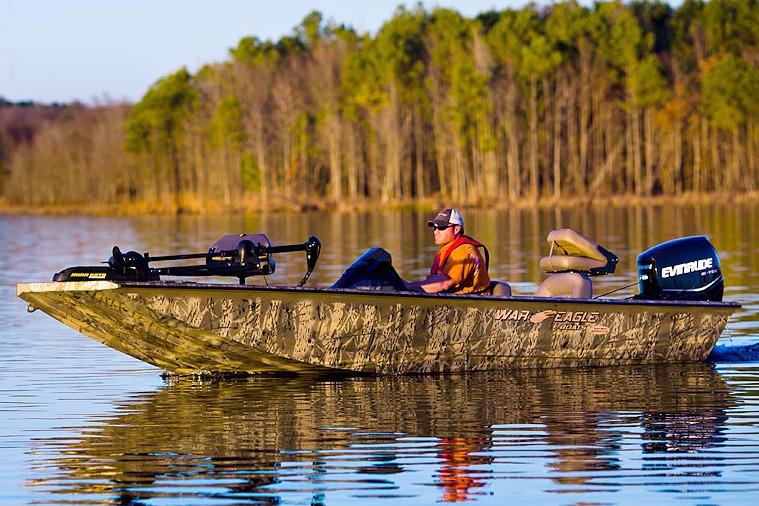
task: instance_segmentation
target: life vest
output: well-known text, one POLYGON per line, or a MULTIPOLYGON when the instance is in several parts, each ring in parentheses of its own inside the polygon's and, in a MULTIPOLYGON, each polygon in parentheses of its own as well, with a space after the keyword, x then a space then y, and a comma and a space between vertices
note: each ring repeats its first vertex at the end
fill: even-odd
POLYGON ((488 270, 489 266, 489 253, 485 245, 470 237, 465 235, 461 235, 454 240, 449 246, 439 251, 436 255, 430 271, 430 276, 432 276, 443 273, 443 268, 451 253, 458 247, 464 244, 469 244, 483 249, 485 262, 485 269, 488 270))

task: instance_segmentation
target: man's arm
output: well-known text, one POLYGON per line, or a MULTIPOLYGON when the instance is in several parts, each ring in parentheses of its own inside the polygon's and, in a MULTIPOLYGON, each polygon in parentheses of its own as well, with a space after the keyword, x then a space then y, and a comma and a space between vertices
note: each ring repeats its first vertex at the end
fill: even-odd
POLYGON ((453 251, 448 260, 447 274, 440 274, 428 277, 424 280, 412 282, 406 282, 407 289, 413 291, 423 291, 427 293, 437 293, 445 291, 460 285, 465 280, 472 276, 477 263, 477 256, 471 252, 477 253, 472 245, 464 245, 453 251))
MULTIPOLYGON (((456 249, 449 257, 446 266, 446 274, 444 275, 447 279, 440 291, 459 287, 473 276, 476 263, 476 256, 472 254, 472 250, 476 251, 472 245, 463 245, 456 249)), ((434 286, 436 289, 438 286, 434 286)))
POLYGON ((438 293, 447 290, 455 285, 455 280, 443 274, 442 274, 428 278, 421 283, 421 288, 428 293, 438 293))
POLYGON ((406 282, 407 289, 414 291, 423 291, 427 293, 437 293, 450 289, 455 283, 455 281, 449 277, 443 274, 432 276, 420 281, 406 282))

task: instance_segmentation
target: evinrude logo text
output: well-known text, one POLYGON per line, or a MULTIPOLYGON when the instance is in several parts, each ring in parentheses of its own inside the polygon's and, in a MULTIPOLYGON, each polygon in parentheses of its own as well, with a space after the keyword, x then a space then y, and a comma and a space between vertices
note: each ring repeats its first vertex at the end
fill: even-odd
POLYGON ((661 274, 662 278, 666 278, 676 276, 693 272, 702 271, 713 267, 713 262, 712 258, 706 258, 695 261, 688 262, 672 266, 662 267, 661 274))

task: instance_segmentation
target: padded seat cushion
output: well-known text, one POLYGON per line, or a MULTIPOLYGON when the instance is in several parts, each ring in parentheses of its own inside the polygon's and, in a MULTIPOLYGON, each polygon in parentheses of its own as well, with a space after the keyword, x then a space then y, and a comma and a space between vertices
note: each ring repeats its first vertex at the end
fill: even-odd
POLYGON ((589 277, 574 272, 568 273, 553 274, 543 281, 536 292, 536 296, 549 297, 561 297, 585 299, 592 298, 592 283, 589 277))
POLYGON ((565 228, 551 231, 546 239, 552 250, 557 249, 559 254, 570 256, 587 257, 602 262, 601 266, 605 265, 609 259, 599 250, 598 244, 573 229, 565 228))
POLYGON ((511 288, 509 284, 504 282, 493 280, 490 284, 490 291, 493 296, 504 297, 511 297, 512 293, 511 288))
POLYGON ((572 271, 590 275, 592 269, 601 269, 609 265, 609 258, 604 253, 599 245, 587 237, 572 229, 565 228, 550 231, 547 238, 550 249, 549 256, 540 258, 540 269, 548 273, 572 271))
POLYGON ((604 267, 607 263, 606 258, 602 261, 582 256, 555 255, 540 258, 540 269, 544 272, 557 272, 566 271, 587 272, 592 269, 604 267))

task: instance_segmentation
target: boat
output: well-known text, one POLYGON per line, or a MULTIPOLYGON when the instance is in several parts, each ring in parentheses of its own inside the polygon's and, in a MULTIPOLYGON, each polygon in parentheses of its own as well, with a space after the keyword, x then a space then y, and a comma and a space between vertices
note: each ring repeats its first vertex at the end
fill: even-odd
POLYGON ((650 248, 638 256, 638 295, 626 298, 592 297, 592 276, 613 273, 618 260, 614 254, 572 229, 558 229, 548 234, 549 255, 541 259, 541 266, 549 275, 534 295, 513 295, 507 283, 493 282, 487 294, 466 295, 408 292, 393 267, 389 252, 373 247, 358 258, 332 286, 324 287, 305 286, 318 261, 321 244, 315 236, 300 244, 273 246, 265 234, 228 234, 216 241, 206 253, 159 256, 114 248, 107 265, 70 267, 55 274, 52 282, 17 284, 17 295, 29 303, 28 311, 40 310, 72 328, 108 346, 176 375, 282 373, 311 374, 392 374, 441 373, 507 369, 606 366, 705 361, 732 313, 742 307, 737 302, 722 301, 724 282, 717 252, 705 236, 678 238, 650 248), (307 272, 296 286, 249 285, 246 278, 274 273, 276 253, 305 252, 307 272), (239 284, 184 279, 202 276, 237 277, 239 284), (169 262, 174 264, 161 267, 150 266, 169 262))

